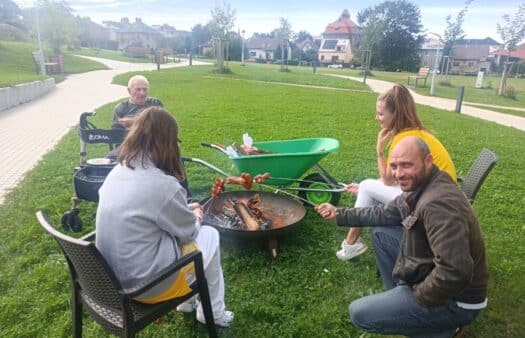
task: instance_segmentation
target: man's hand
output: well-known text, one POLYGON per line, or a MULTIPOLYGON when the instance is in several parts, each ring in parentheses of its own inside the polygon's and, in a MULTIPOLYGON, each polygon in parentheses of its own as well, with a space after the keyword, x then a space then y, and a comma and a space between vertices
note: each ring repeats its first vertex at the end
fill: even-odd
POLYGON ((323 203, 317 206, 316 205, 315 210, 319 215, 325 219, 330 220, 335 219, 336 217, 336 207, 328 203, 323 203))
POLYGON ((135 120, 135 117, 122 117, 118 119, 118 122, 126 129, 130 129, 133 124, 135 120))

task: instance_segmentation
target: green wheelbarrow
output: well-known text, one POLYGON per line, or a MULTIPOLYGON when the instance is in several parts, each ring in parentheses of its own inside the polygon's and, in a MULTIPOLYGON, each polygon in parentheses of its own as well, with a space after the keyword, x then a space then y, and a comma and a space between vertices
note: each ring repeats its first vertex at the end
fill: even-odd
MULTIPOLYGON (((335 205, 339 202, 341 194, 344 190, 344 185, 332 177, 318 162, 326 156, 339 148, 339 141, 332 138, 304 138, 298 139, 258 142, 253 143, 254 148, 262 151, 262 153, 247 155, 234 154, 222 145, 210 143, 202 143, 202 145, 216 149, 227 155, 240 173, 249 173, 253 177, 259 174, 269 173, 271 178, 264 182, 264 186, 272 188, 277 192, 281 192, 292 197, 297 198, 307 205, 313 206, 327 202, 335 205), (309 169, 317 171, 301 178, 309 169)), ((217 172, 227 176, 222 170, 217 172)))

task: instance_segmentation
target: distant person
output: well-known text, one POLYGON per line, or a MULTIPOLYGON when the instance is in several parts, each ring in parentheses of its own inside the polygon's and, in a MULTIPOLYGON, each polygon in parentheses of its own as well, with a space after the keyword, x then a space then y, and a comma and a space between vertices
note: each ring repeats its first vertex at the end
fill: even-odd
MULTIPOLYGON (((157 106, 148 108, 137 117, 120 148, 116 165, 108 175, 99 191, 99 201, 96 220, 96 245, 125 288, 132 288, 142 284, 173 263, 183 255, 194 250, 202 250, 204 271, 207 280, 215 324, 222 327, 229 327, 235 314, 225 309, 223 272, 221 266, 219 234, 212 226, 201 226, 203 215, 203 207, 197 203, 188 204, 186 192, 181 183, 185 175, 181 162, 178 140, 178 126, 174 118, 163 108, 157 106)), ((160 302, 184 295, 192 290, 188 287, 194 280, 194 271, 176 273, 145 293, 138 296, 137 301, 150 304, 160 302)), ((192 300, 177 307, 179 311, 189 312, 195 309, 198 322, 205 323, 202 306, 192 300)))
POLYGON ((148 96, 149 86, 148 80, 143 75, 135 75, 129 79, 127 89, 130 96, 129 100, 119 103, 115 108, 112 124, 112 129, 129 129, 138 114, 145 109, 152 106, 158 106, 163 107, 163 103, 160 99, 148 96))
POLYGON ((394 178, 398 182, 403 193, 388 203, 361 208, 337 208, 327 203, 317 206, 316 210, 323 218, 333 220, 340 226, 373 226, 372 240, 380 273, 387 291, 355 300, 349 305, 349 313, 354 325, 365 331, 388 335, 404 335, 412 337, 451 337, 461 328, 472 322, 483 308, 487 307, 487 286, 489 274, 483 238, 479 222, 467 198, 448 174, 440 170, 434 164, 428 145, 416 136, 404 137, 392 150, 388 165, 394 178))
MULTIPOLYGON (((390 151, 399 141, 408 136, 416 136, 424 140, 429 146, 434 162, 440 170, 447 172, 453 180, 457 180, 455 167, 448 152, 438 139, 425 128, 417 113, 415 102, 407 87, 397 84, 378 97, 376 104, 376 115, 375 119, 379 122, 381 129, 378 134, 376 143, 377 163, 379 174, 379 179, 367 179, 359 183, 352 183, 345 186, 347 191, 357 196, 354 207, 363 207, 378 204, 383 204, 393 199, 402 192, 387 164, 390 157, 390 151)), ((351 259, 367 251, 367 245, 359 238, 363 228, 352 227, 343 241, 340 250, 335 254, 338 258, 344 261, 351 259)))

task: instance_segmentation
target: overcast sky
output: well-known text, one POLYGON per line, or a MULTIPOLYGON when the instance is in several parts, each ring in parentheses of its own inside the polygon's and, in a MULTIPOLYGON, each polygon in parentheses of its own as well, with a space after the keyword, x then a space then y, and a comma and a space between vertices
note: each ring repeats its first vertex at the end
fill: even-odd
MULTIPOLYGON (((236 12, 235 29, 245 30, 245 37, 250 37, 254 32, 267 33, 279 27, 279 17, 285 17, 291 23, 293 31, 305 30, 314 36, 320 35, 328 24, 336 20, 344 8, 348 9, 352 20, 357 23, 357 12, 383 2, 378 0, 347 1, 333 0, 316 1, 294 0, 231 0, 227 1, 236 12)), ((101 23, 105 20, 119 21, 124 17, 128 17, 132 22, 137 17, 141 17, 143 22, 149 25, 158 24, 169 24, 179 30, 190 30, 194 25, 207 23, 211 18, 211 11, 219 3, 214 0, 72 0, 66 2, 75 10, 75 14, 84 17, 90 17, 94 22, 101 23)), ((468 38, 484 38, 488 36, 496 40, 501 40, 496 28, 497 23, 503 24, 502 15, 507 14, 514 16, 520 0, 474 0, 467 13, 463 27, 468 38)), ((464 1, 442 0, 421 0, 412 2, 419 6, 421 12, 423 26, 429 32, 443 34, 446 23, 446 16, 450 14, 454 18, 464 5, 464 1)), ((13 0, 21 7, 33 6, 35 0, 13 0)))

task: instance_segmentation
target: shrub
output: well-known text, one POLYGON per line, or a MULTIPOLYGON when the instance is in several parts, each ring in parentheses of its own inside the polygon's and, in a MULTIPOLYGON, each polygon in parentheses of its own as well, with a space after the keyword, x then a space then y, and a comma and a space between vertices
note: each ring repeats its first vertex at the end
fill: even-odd
POLYGON ((452 87, 452 85, 450 81, 451 80, 441 80, 437 83, 441 86, 448 87, 452 87))
POLYGON ((518 92, 516 88, 512 86, 507 86, 506 90, 503 94, 503 96, 511 99, 516 100, 516 97, 518 92))
POLYGON ((486 87, 487 89, 491 89, 493 88, 493 84, 492 80, 488 80, 487 83, 486 87))

